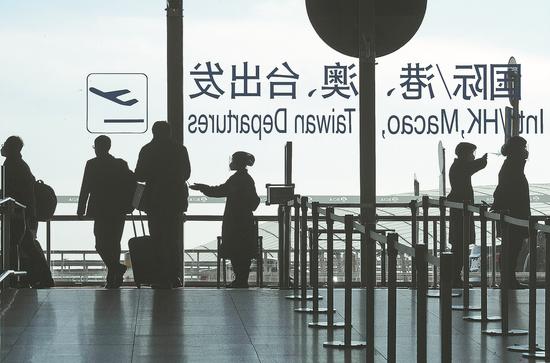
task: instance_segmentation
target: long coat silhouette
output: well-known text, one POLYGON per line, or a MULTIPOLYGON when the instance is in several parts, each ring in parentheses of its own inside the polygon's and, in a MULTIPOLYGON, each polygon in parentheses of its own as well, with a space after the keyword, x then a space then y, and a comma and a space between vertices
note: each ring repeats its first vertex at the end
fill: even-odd
POLYGON ((18 217, 11 219, 10 227, 11 231, 10 240, 10 264, 12 265, 7 268, 18 269, 18 252, 17 245, 20 243, 21 250, 27 252, 34 250, 34 239, 31 233, 27 233, 23 234, 25 227, 36 231, 38 224, 36 217, 36 203, 34 191, 35 178, 28 165, 22 158, 20 154, 7 156, 4 163, 5 171, 5 196, 13 198, 18 202, 26 206, 25 211, 25 221, 18 217))
POLYGON ((159 121, 153 125, 153 140, 147 144, 141 149, 135 171, 137 179, 146 183, 141 204, 148 216, 148 223, 151 237, 155 243, 159 270, 157 287, 166 288, 183 286, 182 278, 184 274, 180 257, 183 253, 182 246, 178 244, 178 228, 182 222, 181 217, 188 207, 188 189, 186 181, 190 178, 191 169, 187 149, 182 145, 175 143, 170 137, 170 129, 167 123, 159 121))
MULTIPOLYGON (((528 219, 531 215, 530 206, 529 185, 526 177, 524 171, 526 160, 516 157, 508 157, 504 162, 499 173, 498 180, 498 184, 493 195, 494 199, 493 205, 493 209, 501 211, 507 211, 510 216, 522 219, 528 219)), ((528 229, 523 227, 514 226, 510 226, 510 238, 512 242, 517 242, 528 237, 528 229)))
MULTIPOLYGON (((498 183, 493 195, 494 199, 493 210, 502 211, 513 217, 526 220, 531 216, 530 206, 529 185, 524 172, 527 157, 529 153, 526 149, 526 140, 518 136, 511 138, 503 148, 503 155, 507 156, 499 172, 498 183)), ((528 228, 509 225, 509 240, 503 242, 507 243, 508 251, 507 264, 502 266, 504 275, 506 276, 510 287, 514 288, 520 286, 515 275, 517 260, 523 244, 524 239, 528 237, 528 228)))
MULTIPOLYGON (((472 204, 474 200, 474 193, 471 181, 471 177, 476 173, 486 167, 487 163, 487 159, 483 157, 475 160, 467 160, 459 158, 455 159, 449 171, 449 176, 451 187, 451 191, 446 198, 450 201, 461 203, 468 200, 472 204)), ((464 240, 463 227, 463 211, 454 209, 451 209, 450 215, 449 238, 449 242, 454 245, 455 243, 461 246, 464 240)), ((470 222, 470 244, 475 244, 475 231, 473 218, 470 222)))
POLYGON ((25 213, 29 226, 36 226, 36 202, 34 190, 35 178, 26 162, 22 158, 20 154, 16 155, 11 155, 5 159, 4 165, 5 169, 5 195, 14 199, 18 202, 26 206, 25 213))
POLYGON ((200 190, 206 195, 212 197, 227 197, 223 218, 222 231, 222 245, 220 253, 221 257, 231 259, 240 257, 247 258, 252 258, 256 257, 257 251, 257 239, 253 215, 259 204, 260 200, 256 192, 254 181, 246 169, 242 169, 236 171, 226 182, 218 186, 206 186, 200 190))
POLYGON ((143 198, 146 213, 154 212, 180 213, 186 211, 188 207, 188 190, 186 182, 190 178, 191 168, 187 149, 182 145, 177 144, 169 139, 154 139, 141 149, 135 171, 136 176, 139 181, 146 182, 143 198))

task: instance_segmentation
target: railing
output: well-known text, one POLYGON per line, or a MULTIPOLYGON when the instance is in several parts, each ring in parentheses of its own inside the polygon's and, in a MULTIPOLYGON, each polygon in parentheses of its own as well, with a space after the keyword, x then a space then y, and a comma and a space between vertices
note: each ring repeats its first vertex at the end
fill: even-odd
MULTIPOLYGON (((419 203, 414 200, 409 203, 381 203, 376 206, 388 210, 398 208, 410 210, 410 215, 406 216, 380 215, 377 221, 381 226, 391 223, 399 222, 407 225, 411 233, 411 241, 405 241, 412 247, 418 243, 418 230, 416 226, 421 218, 431 224, 430 243, 428 250, 430 254, 437 254, 439 250, 437 237, 438 225, 442 225, 440 216, 429 216, 425 218, 417 213, 419 203)), ((279 236, 279 250, 269 250, 269 256, 264 256, 264 261, 269 261, 270 265, 266 264, 265 279, 266 283, 270 285, 278 284, 279 281, 288 281, 285 287, 289 287, 293 280, 298 280, 296 274, 299 269, 293 269, 298 265, 296 257, 299 248, 290 250, 290 239, 279 236), (286 267, 280 270, 281 262, 279 257, 286 256, 286 267), (280 273, 287 270, 285 278, 281 279, 280 273), (281 243, 286 247, 280 255, 281 243), (294 261, 290 261, 290 253, 294 253, 294 261), (273 269, 280 274, 272 273, 273 269)), ((191 274, 186 276, 186 281, 199 285, 210 285, 216 279, 209 276, 215 276, 215 271, 209 271, 210 255, 215 262, 215 251, 196 249, 186 249, 185 260, 187 266, 185 271, 191 274), (208 276, 196 274, 203 270, 208 276)), ((86 284, 99 283, 104 273, 95 271, 102 268, 99 257, 92 251, 74 251, 78 252, 87 252, 81 257, 82 264, 86 261, 91 261, 90 266, 82 266, 82 274, 78 276, 71 276, 67 277, 54 271, 54 278, 63 284, 86 284), (85 272, 91 273, 89 277, 85 272)), ((398 284, 415 285, 415 259, 406 254, 399 252, 397 278, 398 284)), ((64 258, 52 258, 52 224, 63 222, 76 222, 80 220, 74 215, 58 215, 46 224, 46 257, 54 270, 59 263, 63 263, 64 258)), ((354 285, 365 286, 366 258, 365 244, 361 244, 352 251, 355 264, 353 275, 354 285)), ((379 243, 376 250, 377 258, 377 284, 385 287, 387 276, 387 262, 385 245, 379 243)), ((491 262, 492 286, 499 282, 498 265, 498 249, 497 240, 494 236, 494 223, 488 231, 493 242, 490 250, 491 262)), ((187 215, 184 223, 222 221, 222 215, 187 215)), ((326 250, 322 246, 319 251, 320 265, 319 282, 324 285, 326 281, 326 250)), ((259 222, 277 222, 281 217, 265 215, 256 217, 259 222)), ((430 271, 428 278, 433 287, 437 287, 437 268, 430 271)), ((353 208, 358 206, 350 203, 333 204, 337 208, 353 208)), ((336 261, 337 271, 343 271, 343 259, 336 261)), ((291 216, 289 221, 293 223, 295 232, 300 230, 296 228, 296 222, 301 220, 291 216)), ((337 285, 342 284, 343 272, 337 276, 337 285)), ((146 220, 146 216, 127 217, 128 222, 131 218, 146 220)), ((306 216, 311 228, 312 216, 306 216)), ((57 250, 56 254, 62 252, 66 255, 70 252, 57 250)), ((343 249, 334 251, 343 255, 343 249)), ((474 276, 478 277, 480 272, 474 272, 474 276)), ((480 261, 473 257, 471 261, 480 261)), ((479 221, 479 216, 473 220, 479 221)), ((445 216, 446 223, 449 217, 445 216)), ((544 216, 537 217, 542 220, 544 216)), ((353 216, 356 221, 358 216, 353 216)), ((321 242, 325 241, 320 237, 321 242)))

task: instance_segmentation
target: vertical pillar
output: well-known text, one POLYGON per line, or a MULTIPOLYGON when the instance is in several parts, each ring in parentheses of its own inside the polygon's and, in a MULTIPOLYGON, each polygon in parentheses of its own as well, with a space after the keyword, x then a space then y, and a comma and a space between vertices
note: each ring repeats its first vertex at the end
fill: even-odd
MULTIPOLYGON (((183 17, 182 0, 167 0, 167 6, 166 10, 167 14, 167 121, 171 127, 173 140, 178 144, 183 144, 183 57, 183 17)), ((184 235, 183 216, 181 216, 179 226, 177 233, 179 261, 178 274, 182 282, 184 282, 184 235)))
MULTIPOLYGON (((364 225, 368 223, 375 223, 376 207, 376 129, 375 96, 375 11, 374 0, 358 1, 358 15, 359 43, 359 74, 360 82, 359 99, 360 119, 359 127, 360 181, 360 201, 361 205, 360 222, 364 225)), ((366 252, 367 262, 361 265, 366 268, 377 268, 369 264, 376 264, 376 260, 366 252)), ((370 244, 366 241, 369 236, 362 236, 362 250, 367 249, 370 244)), ((362 271, 362 277, 367 278, 366 272, 362 271)), ((365 258, 365 251, 361 255, 365 258)))

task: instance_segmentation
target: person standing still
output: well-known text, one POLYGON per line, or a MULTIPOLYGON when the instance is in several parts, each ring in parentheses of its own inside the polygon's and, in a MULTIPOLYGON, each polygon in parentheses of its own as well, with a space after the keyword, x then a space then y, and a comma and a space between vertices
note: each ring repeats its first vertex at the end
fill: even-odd
POLYGON ((102 135, 95 139, 94 146, 96 157, 87 161, 84 173, 78 204, 77 214, 80 220, 86 215, 94 220, 94 233, 96 242, 95 246, 96 250, 107 267, 108 271, 105 288, 119 288, 123 282, 123 276, 126 271, 127 267, 120 263, 121 245, 120 245, 125 223, 125 214, 131 211, 130 200, 127 196, 131 189, 132 183, 135 187, 135 179, 126 161, 116 158, 109 153, 111 146, 111 141, 109 137, 102 135))
POLYGON ((257 245, 257 236, 253 213, 258 207, 260 200, 256 192, 254 180, 247 171, 247 166, 253 166, 255 159, 253 155, 243 151, 238 151, 232 155, 229 167, 234 172, 225 183, 217 186, 210 186, 198 183, 191 186, 192 190, 197 190, 210 197, 227 197, 222 224, 222 243, 219 256, 230 259, 235 273, 235 280, 226 287, 239 288, 247 288, 250 269, 251 259, 257 257, 258 250, 257 245))
MULTIPOLYGON (((474 193, 471 180, 472 176, 479 171, 485 168, 487 164, 487 152, 480 159, 475 159, 475 155, 476 145, 466 142, 460 142, 455 149, 455 153, 457 157, 454 161, 449 171, 449 176, 451 187, 451 191, 447 197, 449 201, 460 203, 467 201, 472 205, 474 202, 474 193)), ((450 214, 449 237, 449 241, 452 245, 453 258, 454 262, 454 270, 453 287, 461 288, 463 284, 461 277, 461 272, 463 268, 463 252, 465 240, 463 230, 463 210, 451 209, 450 214)), ((469 244, 475 244, 475 228, 472 214, 470 213, 470 237, 469 244)))
POLYGON ((5 159, 4 165, 5 169, 5 196, 9 197, 26 206, 25 211, 25 220, 18 216, 11 219, 10 254, 10 266, 5 267, 17 270, 18 262, 17 246, 20 242, 22 247, 27 247, 32 244, 31 234, 36 235, 38 224, 36 216, 36 202, 34 190, 35 178, 28 165, 23 159, 21 152, 24 145, 23 140, 18 136, 11 136, 6 139, 1 148, 0 153, 5 159), (26 229, 32 232, 30 234, 22 235, 26 229))
POLYGON ((152 240, 157 244, 158 281, 153 287, 158 288, 168 288, 184 286, 179 274, 181 263, 180 255, 180 246, 178 246, 178 228, 182 222, 183 213, 188 209, 188 189, 186 183, 190 176, 191 170, 188 153, 185 146, 175 143, 171 137, 171 130, 169 124, 163 121, 156 121, 152 127, 153 139, 141 149, 135 171, 136 176, 138 181, 145 182, 145 188, 142 199, 143 210, 147 213, 149 230, 152 240))
MULTIPOLYGON (((529 184, 525 175, 524 171, 529 152, 527 149, 527 141, 523 138, 519 136, 513 136, 508 141, 501 149, 501 154, 506 157, 498 176, 498 184, 493 194, 494 200, 492 207, 494 210, 501 211, 512 217, 520 219, 527 220, 531 216, 530 201, 529 184)), ((503 242, 508 243, 508 249, 507 265, 501 267, 505 278, 507 278, 509 288, 516 289, 527 288, 527 285, 519 283, 516 277, 516 268, 517 262, 523 243, 528 236, 528 228, 513 225, 509 225, 509 240, 503 242)))

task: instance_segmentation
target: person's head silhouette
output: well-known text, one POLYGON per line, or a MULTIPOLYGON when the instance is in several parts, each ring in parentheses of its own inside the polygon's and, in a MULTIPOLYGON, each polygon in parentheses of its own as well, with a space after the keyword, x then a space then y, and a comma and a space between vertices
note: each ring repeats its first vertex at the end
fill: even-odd
POLYGON ((527 140, 520 136, 513 136, 505 143, 501 149, 501 154, 507 157, 527 159, 529 155, 529 151, 527 149, 527 140))
POLYGON ((165 121, 158 121, 154 123, 152 127, 153 139, 158 140, 166 140, 170 138, 171 136, 171 129, 169 124, 165 121))
POLYGON ((111 139, 107 136, 105 135, 101 135, 96 138, 94 142, 94 148, 95 152, 98 157, 104 156, 108 154, 111 147, 111 139))
POLYGON ((18 155, 20 155, 22 149, 24 145, 23 140, 18 136, 11 136, 6 139, 6 140, 2 146, 0 152, 2 156, 6 157, 10 157, 18 155))
POLYGON ((255 160, 254 156, 252 154, 242 151, 238 151, 233 154, 231 158, 230 164, 229 166, 230 170, 234 170, 236 171, 241 170, 245 170, 247 166, 251 166, 254 164, 255 160))
POLYGON ((478 148, 474 144, 466 142, 462 142, 457 145, 455 149, 455 153, 458 159, 466 160, 470 160, 470 161, 475 159, 475 150, 478 148))

